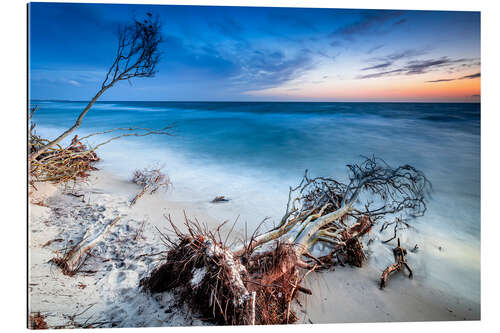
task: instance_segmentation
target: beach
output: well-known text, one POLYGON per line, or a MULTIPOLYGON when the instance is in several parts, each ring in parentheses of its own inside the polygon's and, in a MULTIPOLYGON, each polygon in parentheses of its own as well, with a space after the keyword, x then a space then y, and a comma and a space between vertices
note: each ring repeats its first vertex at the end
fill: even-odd
MULTIPOLYGON (((187 202, 219 221, 237 222, 234 230, 254 231, 264 219, 263 231, 272 228, 283 216, 290 186, 297 186, 307 169, 310 177, 331 177, 341 182, 347 182, 347 164, 358 163, 366 157, 377 156, 393 167, 409 164, 424 172, 433 188, 426 198, 427 209, 424 216, 410 220, 411 228, 397 232, 403 244, 409 251, 418 245, 419 253, 409 253, 416 280, 452 295, 480 303, 480 109, 480 105, 472 103, 312 103, 262 102, 97 102, 78 130, 79 137, 112 128, 133 126, 155 128, 172 125, 171 136, 126 137, 100 147, 98 153, 101 159, 97 167, 125 183, 129 181, 134 170, 159 166, 172 180, 170 195, 178 201, 187 202), (230 199, 228 203, 213 206, 208 202, 221 194, 230 199)), ((85 103, 58 101, 33 101, 39 108, 33 118, 36 132, 43 137, 52 138, 71 125, 85 103)), ((381 243, 394 235, 390 228, 381 233, 379 224, 364 242, 374 239, 367 251, 372 257, 371 265, 381 272, 394 261, 392 250, 396 242, 381 243)), ((90 147, 110 138, 112 134, 85 139, 83 143, 90 147)))
MULTIPOLYGON (((160 260, 165 249, 159 230, 168 234, 169 224, 165 217, 170 215, 178 227, 183 228, 184 215, 203 222, 211 229, 222 223, 219 217, 232 203, 211 204, 212 197, 201 199, 193 193, 192 200, 179 200, 175 188, 163 193, 143 196, 132 208, 128 204, 140 189, 137 185, 104 171, 95 171, 86 182, 75 186, 65 185, 38 184, 38 191, 33 192, 29 209, 29 312, 43 314, 49 327, 127 327, 207 325, 171 292, 154 295, 142 292, 139 287, 139 280, 146 276, 160 260), (79 241, 90 224, 103 223, 119 216, 120 220, 98 246, 92 250, 81 272, 72 277, 63 275, 60 269, 48 261, 57 256, 69 245, 79 241)), ((477 320, 481 317, 479 303, 433 287, 415 270, 415 278, 411 280, 401 274, 394 274, 383 291, 377 287, 381 270, 377 268, 374 257, 369 255, 365 267, 336 267, 334 271, 309 274, 305 285, 313 291, 311 296, 301 295, 294 305, 300 323, 384 322, 389 321, 460 320, 477 320)), ((229 236, 235 240, 242 237, 244 230, 239 226, 229 236)), ((230 230, 230 223, 222 230, 223 236, 230 230)), ((409 262, 421 255, 417 253, 409 256, 409 262)))
POLYGON ((481 283, 483 244, 482 196, 481 11, 411 10, 237 6, 33 3, 27 5, 27 58, 28 303, 28 325, 32 328, 93 328, 222 325, 256 325, 442 321, 481 321, 484 289, 481 283))
MULTIPOLYGON (((384 290, 378 288, 380 273, 394 262, 393 250, 397 239, 384 243, 394 235, 391 228, 382 232, 380 223, 361 241, 368 259, 362 268, 337 266, 334 271, 309 274, 304 284, 314 292, 312 296, 301 296, 295 305, 299 323, 312 323, 448 320, 480 320, 480 239, 479 104, 400 103, 244 103, 106 102, 97 104, 77 133, 81 136, 108 128, 134 126, 151 128, 173 124, 171 136, 150 136, 142 138, 123 138, 103 146, 97 151, 100 159, 87 182, 63 185, 38 184, 30 199, 29 254, 29 311, 45 313, 51 326, 67 325, 69 316, 85 312, 76 319, 80 322, 100 322, 104 326, 121 326, 196 325, 205 323, 169 295, 151 297, 140 291, 138 284, 158 263, 165 248, 159 233, 171 229, 167 216, 182 228, 185 216, 205 223, 211 231, 226 220, 222 235, 230 230, 229 243, 247 238, 257 227, 261 233, 274 227, 285 211, 289 188, 298 184, 307 168, 310 176, 330 177, 346 182, 346 164, 358 162, 364 156, 377 155, 392 166, 408 163, 423 171, 432 184, 432 189, 426 198, 426 211, 423 217, 410 220, 411 228, 398 231, 402 246, 409 250, 407 258, 415 276, 411 281, 405 274, 395 273, 384 290), (117 217, 121 218, 96 248, 96 255, 88 258, 86 266, 92 273, 67 277, 47 261, 62 254, 67 246, 79 241, 90 226, 108 222, 117 217), (167 191, 144 196, 131 208, 128 204, 141 189, 130 181, 134 170, 158 166, 173 182, 167 191), (223 195, 229 202, 211 203, 214 198, 223 195)), ((82 106, 81 102, 38 101, 40 108, 33 118, 38 135, 50 138, 67 126, 82 106)), ((84 141, 90 148, 110 137, 105 135, 84 141)))

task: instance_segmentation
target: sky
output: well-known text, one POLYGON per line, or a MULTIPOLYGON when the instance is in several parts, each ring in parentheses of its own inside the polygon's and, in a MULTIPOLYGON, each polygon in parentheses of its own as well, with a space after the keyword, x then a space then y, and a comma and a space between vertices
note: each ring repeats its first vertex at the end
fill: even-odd
POLYGON ((474 102, 480 99, 480 12, 286 8, 106 4, 30 3, 29 8, 29 89, 30 99, 89 100, 96 94, 115 55, 118 43, 118 28, 151 12, 160 18, 164 42, 160 46, 162 56, 156 75, 151 78, 134 78, 130 82, 124 81, 107 90, 100 100, 177 101, 314 101, 393 102, 474 102))

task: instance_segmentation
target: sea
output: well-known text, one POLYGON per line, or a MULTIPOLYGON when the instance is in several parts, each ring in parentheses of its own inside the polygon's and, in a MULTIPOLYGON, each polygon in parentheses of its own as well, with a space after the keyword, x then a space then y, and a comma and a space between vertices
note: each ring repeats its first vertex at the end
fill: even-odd
MULTIPOLYGON (((76 133, 81 135, 123 127, 163 128, 170 125, 169 135, 154 135, 143 137, 124 137, 101 147, 98 152, 102 160, 97 166, 121 179, 130 179, 134 169, 161 166, 171 179, 174 186, 165 196, 204 205, 219 194, 231 199, 218 219, 238 220, 238 227, 256 228, 265 217, 272 224, 280 219, 285 210, 289 188, 298 184, 307 169, 310 176, 331 177, 346 182, 347 164, 361 162, 365 157, 378 156, 392 166, 410 164, 423 171, 433 185, 427 201, 427 211, 424 216, 411 221, 412 228, 401 232, 402 245, 409 249, 419 248, 414 252, 409 252, 408 260, 414 271, 416 281, 452 295, 480 303, 480 103, 339 103, 279 102, 96 102, 76 133)), ((36 124, 36 133, 44 137, 53 138, 71 125, 87 103, 76 101, 61 101, 31 100, 31 104, 40 107, 33 119, 36 124)), ((369 263, 381 271, 393 261, 391 250, 395 242, 384 244, 380 241, 391 237, 392 230, 382 235, 375 230, 372 236, 375 240, 368 249, 369 263)), ((86 143, 90 146, 100 143, 112 134, 90 137, 86 143)))

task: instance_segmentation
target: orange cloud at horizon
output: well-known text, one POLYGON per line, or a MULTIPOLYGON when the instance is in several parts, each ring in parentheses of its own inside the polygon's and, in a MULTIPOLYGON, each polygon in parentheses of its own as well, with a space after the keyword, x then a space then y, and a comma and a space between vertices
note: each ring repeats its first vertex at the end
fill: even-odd
POLYGON ((350 98, 386 99, 393 99, 402 100, 407 99, 424 100, 428 99, 433 100, 465 100, 473 96, 480 94, 480 79, 466 79, 440 82, 425 82, 421 83, 409 82, 392 82, 389 85, 383 84, 369 88, 368 90, 362 89, 355 90, 350 93, 350 98))
POLYGON ((306 85, 293 89, 286 89, 282 87, 252 92, 253 95, 268 96, 274 96, 290 98, 326 100, 367 101, 477 101, 480 90, 480 78, 468 79, 459 79, 450 81, 432 82, 428 82, 421 80, 408 79, 403 77, 396 77, 391 79, 379 80, 355 80, 331 82, 323 85, 306 85))

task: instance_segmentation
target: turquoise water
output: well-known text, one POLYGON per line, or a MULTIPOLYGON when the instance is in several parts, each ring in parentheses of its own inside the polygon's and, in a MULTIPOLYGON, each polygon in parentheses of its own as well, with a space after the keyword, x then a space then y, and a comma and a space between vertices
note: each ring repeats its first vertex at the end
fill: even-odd
MULTIPOLYGON (((237 214, 251 226, 257 225, 266 215, 275 220, 280 218, 285 207, 289 186, 297 183, 307 168, 313 176, 333 176, 343 181, 346 173, 345 165, 375 154, 394 166, 409 163, 425 172, 432 183, 434 190, 425 216, 414 222, 415 229, 404 234, 402 240, 408 244, 418 243, 421 251, 411 257, 421 274, 421 283, 430 281, 441 288, 478 302, 480 297, 480 104, 414 103, 370 103, 189 102, 98 102, 85 119, 78 133, 83 134, 116 127, 133 126, 158 128, 173 123, 172 136, 151 136, 143 138, 125 138, 103 147, 101 167, 123 178, 129 178, 132 171, 155 163, 164 165, 174 184, 174 190, 186 199, 206 201, 221 193, 233 199, 231 211, 225 218, 235 218, 237 214)), ((34 118, 39 134, 52 137, 72 124, 86 102, 31 101, 41 107, 34 118)), ((391 259, 390 246, 377 245, 372 250, 383 255, 374 257, 371 263, 382 269, 391 259)), ((103 139, 88 142, 95 144, 103 139)))

